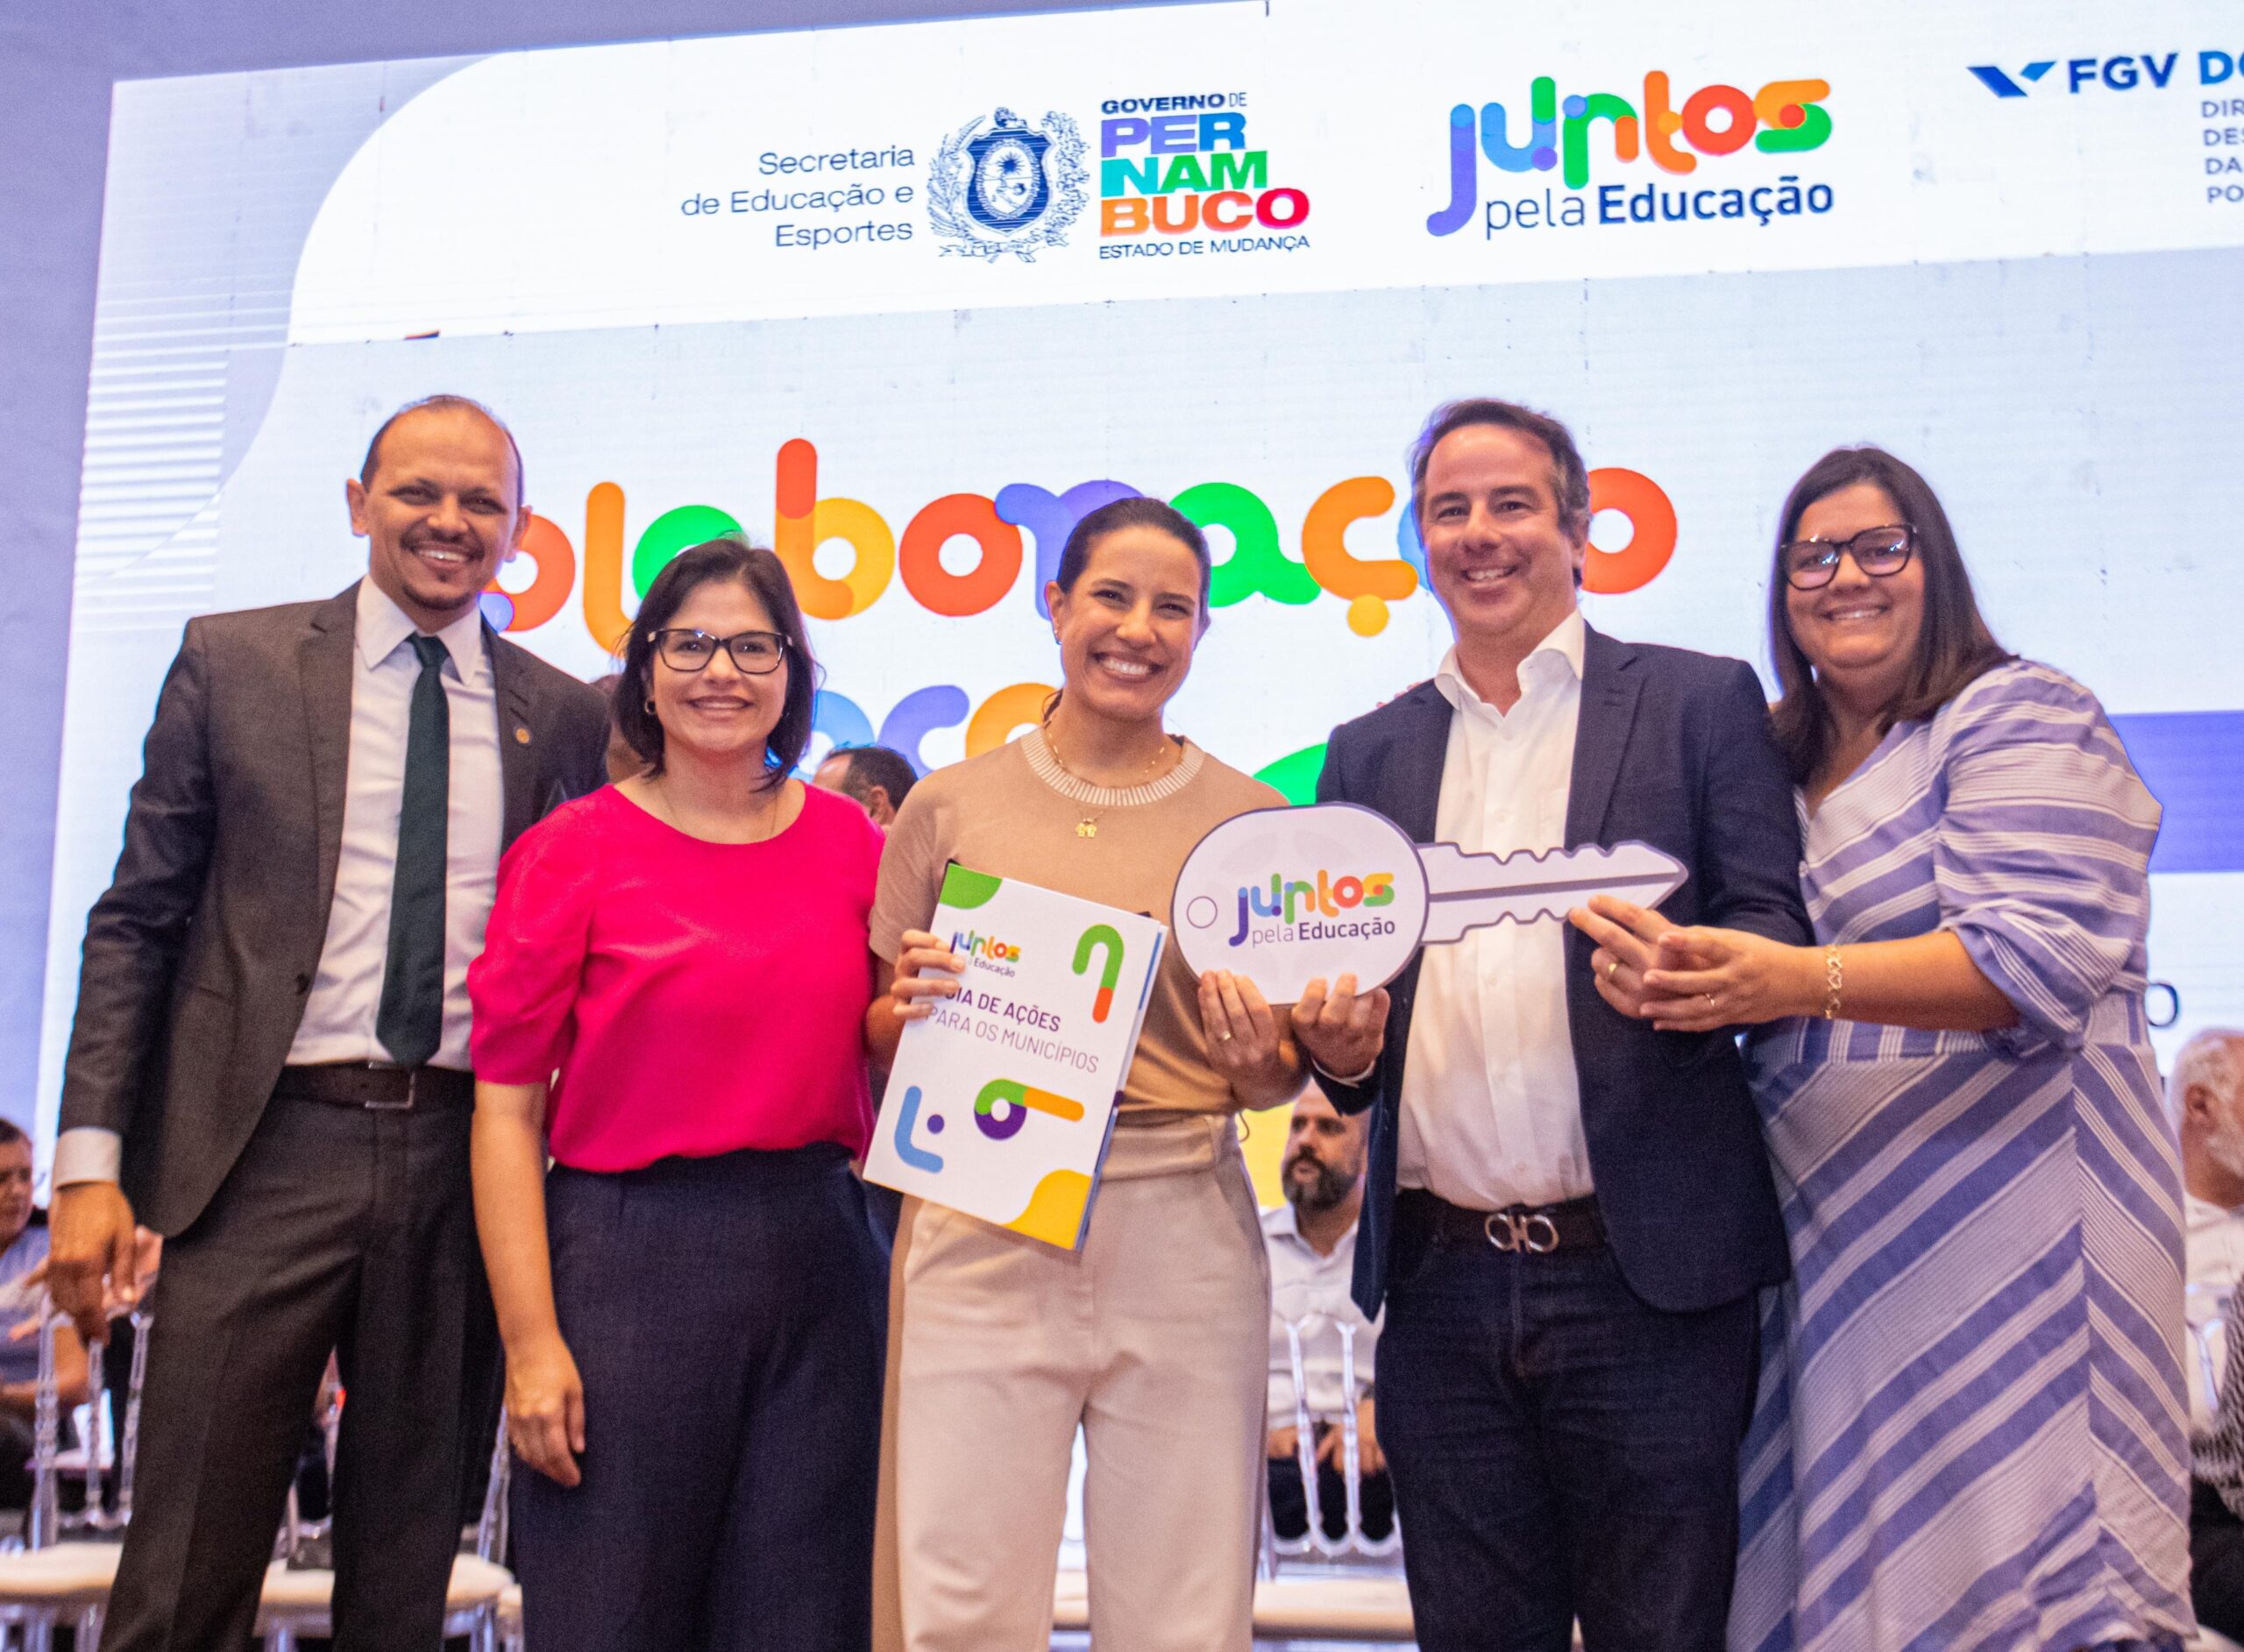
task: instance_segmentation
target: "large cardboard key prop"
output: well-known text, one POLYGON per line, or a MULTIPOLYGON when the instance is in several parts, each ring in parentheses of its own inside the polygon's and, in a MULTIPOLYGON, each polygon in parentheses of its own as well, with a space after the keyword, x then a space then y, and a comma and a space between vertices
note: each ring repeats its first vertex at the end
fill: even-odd
POLYGON ((1295 1003, 1310 980, 1352 973, 1367 993, 1396 976, 1422 946, 1456 941, 1470 929, 1509 920, 1522 924, 1557 920, 1601 892, 1652 906, 1682 885, 1687 869, 1665 852, 1640 842, 1501 856, 1465 853, 1451 843, 1417 845, 1386 817, 1356 805, 1331 803, 1249 812, 1216 826, 1195 847, 1180 872, 1172 901, 1172 932, 1195 974, 1220 969, 1247 975, 1272 1004, 1295 1003))

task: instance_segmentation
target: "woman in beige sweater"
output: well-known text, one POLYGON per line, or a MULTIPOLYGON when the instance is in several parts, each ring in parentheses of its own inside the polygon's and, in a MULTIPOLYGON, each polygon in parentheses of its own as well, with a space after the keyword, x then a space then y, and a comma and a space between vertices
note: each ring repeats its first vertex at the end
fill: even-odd
MULTIPOLYGON (((1102 1652, 1246 1652, 1251 1639, 1253 1551, 1260 1478, 1268 1285, 1256 1209, 1237 1143, 1235 1112, 1287 1101, 1304 1076, 1287 1020, 1240 978, 1195 978, 1171 947, 1154 983, 1084 1244, 1072 1254, 930 1203, 909 1212, 896 1256, 894 1513, 903 1639, 910 1652, 1041 1652, 1049 1644, 1053 1585, 1075 1430, 1083 1428, 1089 1464, 1084 1505, 1091 1621, 1102 1652)), ((948 861, 1167 919, 1176 871, 1197 840, 1222 820, 1284 799, 1161 726, 1207 623, 1209 554, 1199 529, 1165 503, 1133 497, 1094 510, 1073 531, 1047 595, 1064 685, 1042 727, 1012 743, 931 776, 913 790, 888 840, 870 928, 881 979, 867 1022, 875 1064, 891 1057, 903 1025, 955 990, 957 961, 927 929, 948 861)))

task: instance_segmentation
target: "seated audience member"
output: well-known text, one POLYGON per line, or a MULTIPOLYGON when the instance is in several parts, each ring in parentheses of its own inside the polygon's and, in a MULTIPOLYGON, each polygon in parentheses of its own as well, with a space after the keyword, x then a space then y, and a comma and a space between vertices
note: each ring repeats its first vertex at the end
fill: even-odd
MULTIPOLYGON (((2212 1429, 2193 1441, 2191 1523, 2191 1596, 2196 1616, 2201 1627, 2234 1640, 2244 1636, 2244 1362, 2228 1360, 2223 1365, 2212 1429)), ((2233 1341, 2238 1335, 2236 1300, 2232 1296, 2223 1316, 2223 1338, 2233 1341)))
MULTIPOLYGON (((43 1220, 33 1222, 32 1144, 23 1131, 11 1122, 0 1119, 0 1507, 20 1508, 28 1506, 38 1362, 37 1320, 46 1299, 42 1279, 27 1279, 47 1258, 49 1234, 43 1220)), ((65 1411, 84 1401, 89 1368, 82 1344, 67 1324, 57 1329, 55 1353, 59 1396, 65 1411)))
POLYGON ((2244 1634, 2244 1525, 2212 1480, 2219 1464, 2235 1463, 2236 1449, 2215 1444, 2228 1333, 2224 1310, 2230 1292, 2244 1276, 2244 1032, 2212 1028, 2195 1034, 2180 1051, 2167 1081, 2167 1102, 2182 1148, 2186 1215, 2186 1311, 2191 1337, 2184 1351, 2190 1392, 2193 1474, 2191 1521, 2194 1601, 2199 1620, 2233 1638, 2244 1634))
POLYGON ((830 754, 813 774, 814 785, 849 797, 863 807, 870 818, 885 831, 919 777, 911 762, 898 752, 877 745, 840 748, 830 754))
POLYGON ((1393 1493, 1374 1430, 1372 1391, 1377 1323, 1367 1322, 1350 1295, 1366 1163, 1364 1115, 1342 1117, 1314 1086, 1295 1103, 1282 1170, 1285 1205, 1261 1213, 1272 1280, 1268 1464, 1271 1516, 1279 1537, 1292 1540, 1305 1535, 1310 1519, 1298 1457, 1297 1414, 1288 1322, 1312 1319, 1300 1329, 1307 1401, 1315 1429, 1321 1525, 1337 1541, 1346 1531, 1343 1408, 1356 1405, 1363 1530, 1367 1538, 1383 1539, 1394 1527, 1393 1493), (1353 1324, 1355 1393, 1346 1393, 1339 1322, 1353 1324))

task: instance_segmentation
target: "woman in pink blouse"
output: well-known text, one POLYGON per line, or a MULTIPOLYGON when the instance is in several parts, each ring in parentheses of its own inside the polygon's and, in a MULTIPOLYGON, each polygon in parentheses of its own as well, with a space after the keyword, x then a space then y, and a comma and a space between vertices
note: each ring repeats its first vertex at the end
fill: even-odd
POLYGON ((615 702, 618 728, 650 768, 554 812, 504 857, 485 952, 470 973, 478 1091, 472 1160, 478 1223, 506 1352, 509 1439, 530 1470, 515 1479, 515 1532, 530 1646, 540 1652, 749 1647, 839 1652, 868 1645, 887 1263, 850 1167, 871 1127, 862 1032, 871 989, 867 938, 882 836, 855 805, 789 778, 809 741, 816 670, 785 569, 771 552, 725 539, 685 550, 652 583, 628 637, 615 702))

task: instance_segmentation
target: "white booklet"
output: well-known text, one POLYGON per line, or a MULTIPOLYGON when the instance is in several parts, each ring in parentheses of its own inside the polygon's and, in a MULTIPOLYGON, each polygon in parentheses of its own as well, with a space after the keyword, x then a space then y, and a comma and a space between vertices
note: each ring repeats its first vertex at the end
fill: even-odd
POLYGON ((1155 919, 951 864, 929 927, 967 962, 958 993, 903 1032, 864 1170, 867 1179, 1071 1251, 1081 1244, 1122 1083, 1134 1053, 1168 931, 1155 919))

